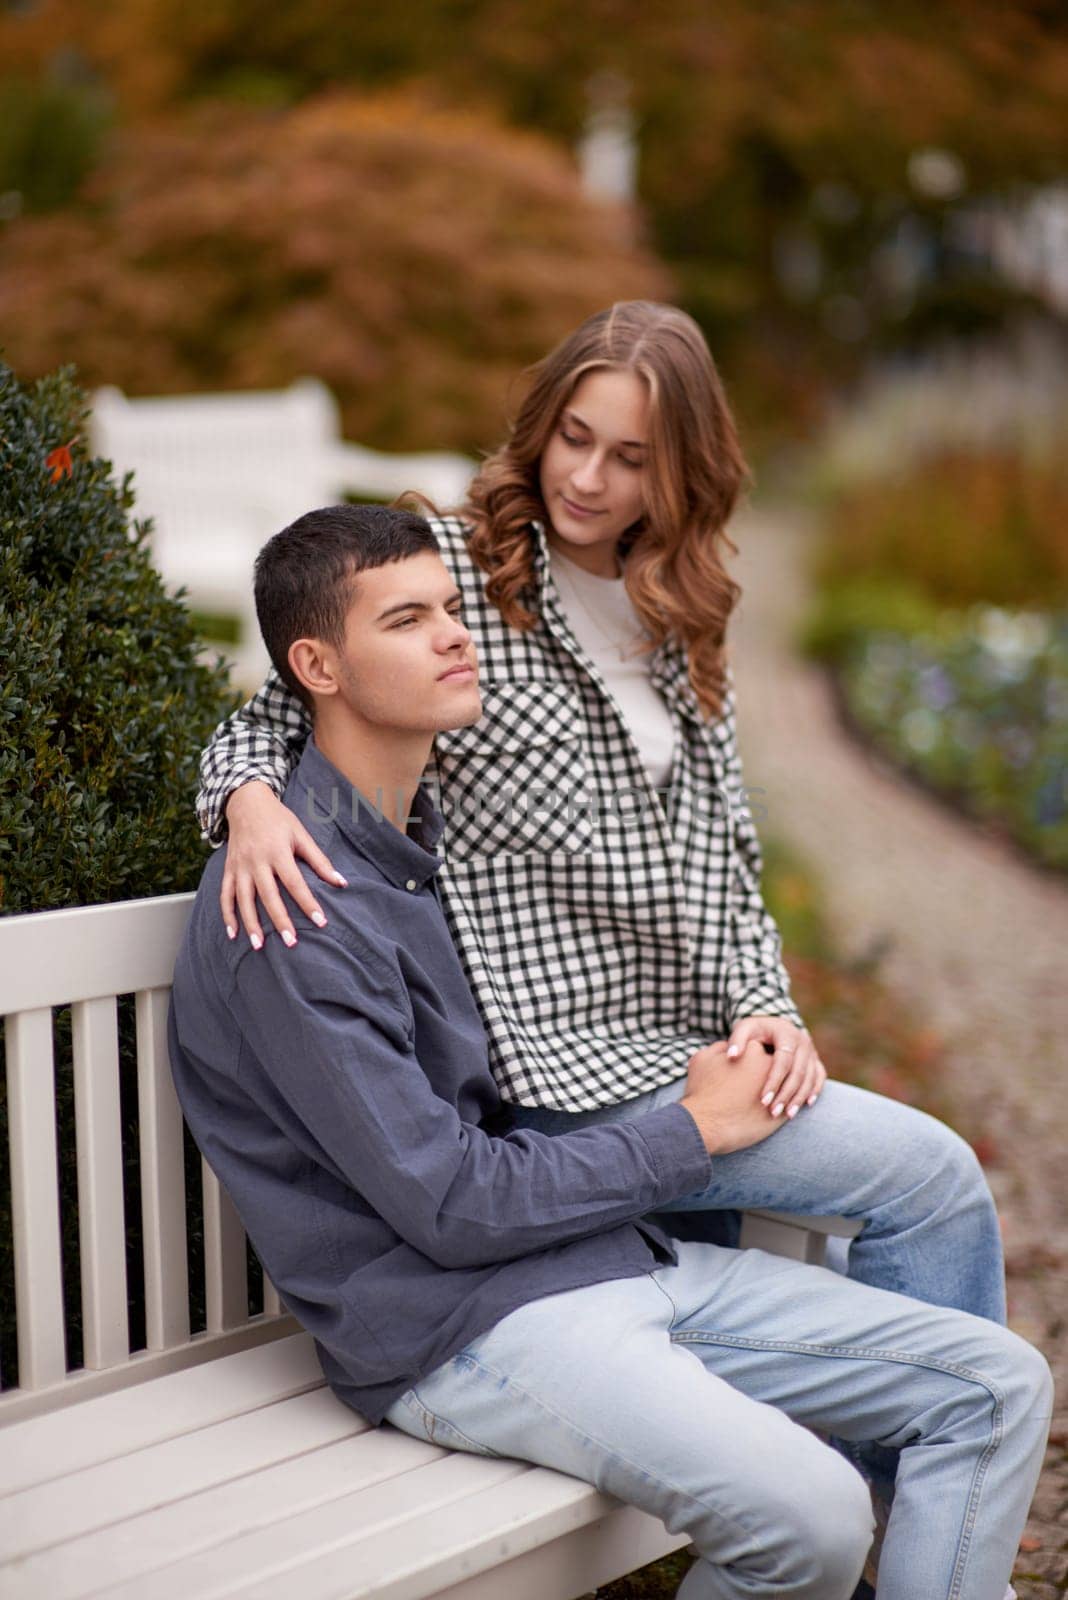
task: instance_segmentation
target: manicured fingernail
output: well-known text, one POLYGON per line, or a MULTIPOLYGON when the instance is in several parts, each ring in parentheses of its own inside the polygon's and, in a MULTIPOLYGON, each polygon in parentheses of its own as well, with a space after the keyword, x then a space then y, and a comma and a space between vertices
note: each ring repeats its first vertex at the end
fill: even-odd
POLYGON ((787 1110, 787 1118, 792 1119, 797 1115, 800 1108, 796 1103, 787 1110))
POLYGON ((739 1051, 737 1045, 730 1045, 727 1052, 728 1057, 734 1057, 738 1055, 739 1051))
POLYGON ((335 883, 343 887, 348 887, 348 880, 343 877, 340 873, 335 872, 334 877, 335 883))
POLYGON ((233 925, 226 924, 226 932, 229 939, 232 940, 236 938, 236 929, 233 925))
POLYGON ((778 1103, 773 1108, 772 1115, 777 1117, 783 1112, 783 1103, 778 1103))
POLYGON ((762 1097, 761 1104, 765 1106, 768 1106, 773 1098, 772 1093, 769 1092, 762 1097))
POLYGON ((250 942, 253 949, 259 951, 262 947, 263 941, 261 936, 258 934, 252 934, 250 937, 250 942))
POLYGON ((321 911, 318 910, 312 913, 311 918, 314 924, 321 928, 326 926, 327 919, 321 911))
POLYGON ((288 930, 283 930, 281 934, 282 939, 287 948, 291 948, 295 945, 297 941, 293 933, 288 930))
POLYGON ((812 1094, 809 1098, 807 1102, 808 1106, 815 1104, 817 1098, 817 1094, 812 1094))

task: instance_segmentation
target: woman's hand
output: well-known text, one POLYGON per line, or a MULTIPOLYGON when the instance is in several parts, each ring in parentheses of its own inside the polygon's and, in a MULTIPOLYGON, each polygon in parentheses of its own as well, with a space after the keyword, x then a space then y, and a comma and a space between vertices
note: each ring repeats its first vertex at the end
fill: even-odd
POLYGON ((229 839, 219 902, 229 938, 237 937, 235 902, 243 927, 254 949, 261 949, 264 935, 255 909, 257 894, 275 929, 289 948, 298 941, 277 884, 283 885, 299 907, 320 927, 326 925, 326 918, 297 867, 297 857, 303 858, 324 881, 347 887, 347 881, 334 868, 294 813, 281 803, 267 784, 251 780, 233 792, 226 805, 229 839))
POLYGON ((786 1018, 774 1016, 754 1016, 740 1020, 731 1033, 727 1052, 730 1059, 739 1059, 749 1043, 756 1041, 773 1047, 774 1052, 761 1093, 761 1104, 768 1106, 773 1117, 779 1117, 785 1111, 788 1118, 794 1118, 803 1105, 813 1105, 828 1078, 809 1033, 798 1028, 786 1018))

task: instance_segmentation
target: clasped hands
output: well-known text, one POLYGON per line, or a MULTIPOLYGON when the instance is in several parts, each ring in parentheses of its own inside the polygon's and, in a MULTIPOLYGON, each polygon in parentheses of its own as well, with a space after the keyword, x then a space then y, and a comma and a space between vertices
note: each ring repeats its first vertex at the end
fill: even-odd
POLYGON ((793 1119, 803 1107, 814 1105, 827 1079, 827 1074, 809 1033, 782 1016, 756 1015, 739 1020, 726 1042, 727 1060, 740 1062, 748 1046, 757 1042, 772 1051, 759 1097, 771 1117, 793 1119))

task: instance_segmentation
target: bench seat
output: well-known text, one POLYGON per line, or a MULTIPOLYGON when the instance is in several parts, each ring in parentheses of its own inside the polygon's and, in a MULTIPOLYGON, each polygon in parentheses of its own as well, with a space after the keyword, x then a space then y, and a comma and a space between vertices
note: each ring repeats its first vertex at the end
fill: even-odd
POLYGON ((121 1391, 5 1428, 0 1481, 0 1546, 4 1600, 214 1600, 232 1596, 258 1600, 415 1600, 442 1594, 470 1600, 577 1595, 685 1543, 653 1519, 561 1474, 511 1460, 492 1460, 436 1447, 386 1426, 371 1428, 325 1387, 309 1336, 296 1334, 121 1391))

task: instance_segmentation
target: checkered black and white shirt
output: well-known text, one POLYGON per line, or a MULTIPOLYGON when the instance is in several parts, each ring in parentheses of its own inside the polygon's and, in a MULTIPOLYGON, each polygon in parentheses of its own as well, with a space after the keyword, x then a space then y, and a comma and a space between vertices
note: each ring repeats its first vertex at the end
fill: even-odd
MULTIPOLYGON (((508 627, 483 591, 484 577, 467 552, 465 523, 452 516, 432 521, 444 558, 464 596, 465 618, 478 650, 484 716, 476 726, 440 733, 424 781, 447 818, 439 891, 489 1036, 492 1068, 505 1101, 576 1111, 610 1105, 680 1078, 688 1056, 750 1014, 781 1014, 802 1025, 791 999, 778 933, 761 900, 759 846, 743 790, 730 691, 719 720, 706 720, 692 691, 682 646, 667 640, 650 656, 650 677, 673 715, 675 748, 670 791, 654 792, 636 744, 603 679, 574 636, 552 580, 544 533, 534 524, 539 623, 528 633, 508 627)), ((225 798, 242 782, 259 777, 281 795, 310 730, 305 709, 273 671, 260 691, 218 728, 202 759, 198 811, 208 839, 222 841, 225 798)))

